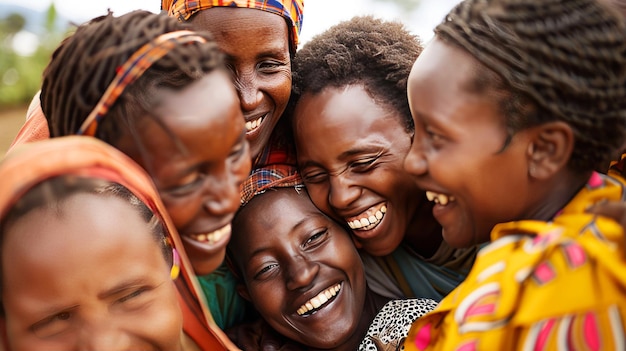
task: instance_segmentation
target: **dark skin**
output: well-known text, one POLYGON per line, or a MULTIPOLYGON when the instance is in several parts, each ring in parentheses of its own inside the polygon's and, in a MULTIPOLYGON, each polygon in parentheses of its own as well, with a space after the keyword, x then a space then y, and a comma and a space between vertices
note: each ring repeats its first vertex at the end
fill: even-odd
MULTIPOLYGON (((297 191, 292 188, 278 188, 259 195, 246 205, 233 222, 235 234, 231 242, 231 250, 238 253, 234 258, 234 263, 242 275, 245 283, 239 290, 241 295, 250 300, 273 329, 311 350, 353 350, 357 348, 375 315, 386 301, 372 293, 366 287, 362 264, 348 234, 340 226, 320 212, 310 201, 305 191, 297 191)), ((267 343, 263 334, 267 329, 267 324, 257 322, 229 334, 234 337, 247 333, 254 335, 252 339, 267 343), (254 334, 250 329, 260 331, 254 334)), ((294 347, 298 344, 289 343, 281 346, 294 347)))

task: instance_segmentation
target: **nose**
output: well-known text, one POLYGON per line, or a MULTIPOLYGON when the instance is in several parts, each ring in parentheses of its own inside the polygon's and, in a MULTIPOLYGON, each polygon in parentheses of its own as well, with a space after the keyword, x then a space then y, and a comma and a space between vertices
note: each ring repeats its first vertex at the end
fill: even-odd
POLYGON ((423 151, 423 147, 419 141, 415 139, 412 144, 410 149, 404 160, 404 168, 406 172, 415 176, 419 176, 425 174, 428 169, 428 164, 423 151))
POLYGON ((330 177, 329 202, 332 207, 339 210, 347 208, 360 197, 361 193, 360 187, 359 187, 350 180, 346 173, 339 174, 337 175, 331 175, 330 177))
POLYGON ((94 351, 105 350, 118 351, 130 349, 130 337, 117 328, 116 324, 112 322, 111 318, 96 318, 98 319, 83 323, 79 334, 77 351, 94 351))
POLYGON ((292 290, 305 289, 311 286, 319 271, 319 265, 300 255, 295 255, 289 263, 289 267, 286 271, 287 277, 287 289, 292 290))
POLYGON ((236 78, 236 82, 235 86, 239 96, 242 111, 246 112, 255 110, 261 102, 263 94, 259 88, 259 82, 257 76, 252 72, 244 72, 239 74, 236 78))
POLYGON ((228 215, 236 212, 240 204, 240 195, 239 191, 242 180, 238 173, 226 168, 211 177, 212 181, 205 182, 205 191, 204 208, 210 213, 217 216, 224 215, 228 215))

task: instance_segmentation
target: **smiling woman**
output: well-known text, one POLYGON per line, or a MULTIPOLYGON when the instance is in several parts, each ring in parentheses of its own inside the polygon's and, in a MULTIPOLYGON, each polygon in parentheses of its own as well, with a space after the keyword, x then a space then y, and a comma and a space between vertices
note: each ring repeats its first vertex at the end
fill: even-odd
POLYGON ((372 292, 367 286, 363 265, 347 231, 313 205, 296 172, 285 168, 283 173, 267 172, 260 169, 244 183, 246 205, 238 213, 233 222, 233 236, 229 249, 232 265, 242 280, 242 284, 238 289, 242 296, 252 302, 264 320, 276 331, 292 341, 312 349, 353 350, 360 349, 365 350, 376 349, 375 345, 397 342, 405 335, 411 322, 434 307, 436 302, 426 299, 396 301, 386 306, 381 316, 375 319, 379 311, 388 300, 372 292))

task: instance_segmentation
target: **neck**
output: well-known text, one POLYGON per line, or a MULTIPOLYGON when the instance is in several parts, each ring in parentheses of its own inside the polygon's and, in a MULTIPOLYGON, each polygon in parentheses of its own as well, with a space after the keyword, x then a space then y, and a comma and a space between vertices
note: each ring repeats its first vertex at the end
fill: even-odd
POLYGON ((416 253, 425 258, 429 258, 433 256, 440 246, 443 240, 442 233, 442 229, 440 225, 435 219, 432 214, 432 209, 435 204, 423 198, 417 206, 412 220, 408 227, 403 241, 416 253))
MULTIPOLYGON (((375 293, 368 288, 367 289, 363 313, 361 316, 359 323, 356 329, 349 339, 341 345, 332 349, 335 351, 352 351, 357 350, 361 342, 365 336, 369 327, 380 309, 390 300, 375 293)), ((322 351, 318 349, 309 348, 310 351, 322 351)))
POLYGON ((532 219, 546 221, 550 220, 564 207, 570 202, 587 182, 592 172, 587 172, 583 174, 576 174, 570 173, 561 174, 557 177, 554 177, 555 181, 548 184, 541 184, 534 192, 531 188, 532 192, 539 195, 535 198, 536 206, 531 207, 529 212, 523 217, 517 220, 532 219))

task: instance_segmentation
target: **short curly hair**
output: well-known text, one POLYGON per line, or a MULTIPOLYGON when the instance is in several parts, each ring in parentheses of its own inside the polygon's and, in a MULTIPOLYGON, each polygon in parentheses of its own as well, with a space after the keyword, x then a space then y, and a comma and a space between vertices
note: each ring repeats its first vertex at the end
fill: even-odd
POLYGON ((361 84, 374 100, 378 103, 389 106, 400 112, 403 117, 407 131, 412 132, 414 127, 408 104, 407 91, 407 81, 412 65, 422 51, 421 42, 417 36, 411 34, 401 22, 385 21, 369 16, 358 16, 333 26, 304 45, 296 54, 293 64, 292 108, 299 97, 306 93, 316 94, 326 87, 341 87, 354 84, 361 84))
POLYGON ((437 37, 464 50, 483 63, 469 89, 476 93, 491 91, 505 92, 497 95, 502 112, 506 117, 509 136, 522 129, 552 121, 562 121, 570 125, 575 134, 575 144, 569 165, 572 170, 588 171, 607 161, 621 146, 626 136, 626 25, 617 12, 596 0, 465 0, 456 6, 434 30, 437 37))
MULTIPOLYGON (((53 54, 50 62, 44 72, 41 95, 41 105, 48 122, 51 137, 75 134, 83 122, 94 108, 116 75, 116 68, 122 66, 139 48, 165 33, 182 30, 190 30, 190 26, 164 14, 156 14, 146 11, 134 11, 115 18, 110 11, 107 15, 98 17, 78 27, 74 34, 63 41, 53 54)), ((107 113, 107 117, 99 124, 96 137, 110 144, 114 143, 122 134, 124 126, 130 125, 136 116, 151 115, 159 103, 156 91, 163 88, 179 90, 200 79, 213 70, 225 68, 222 54, 210 33, 206 32, 196 32, 207 41, 203 43, 196 42, 177 45, 155 63, 124 91, 107 113)))

